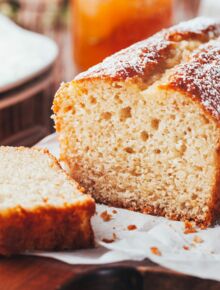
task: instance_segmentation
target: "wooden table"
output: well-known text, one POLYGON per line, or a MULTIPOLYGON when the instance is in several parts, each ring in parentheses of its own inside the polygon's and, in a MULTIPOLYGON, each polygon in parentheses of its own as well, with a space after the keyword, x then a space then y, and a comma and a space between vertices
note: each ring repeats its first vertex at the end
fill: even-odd
MULTIPOLYGON (((148 260, 141 262, 132 262, 130 261, 99 266, 95 265, 91 266, 87 265, 70 265, 56 260, 45 258, 25 256, 20 256, 12 258, 0 258, 0 290, 53 290, 58 289, 72 278, 85 273, 106 267, 134 267, 139 271, 144 279, 144 289, 151 290, 183 290, 187 289, 192 290, 215 290, 220 289, 220 283, 215 281, 199 279, 194 277, 183 275, 161 267, 148 260)), ((102 282, 102 288, 98 284, 94 283, 94 285, 85 290, 107 289, 102 282)), ((114 285, 114 290, 119 290, 123 288, 117 287, 117 282, 114 285)), ((110 278, 106 278, 105 281, 106 281, 105 285, 109 285, 110 278)), ((79 289, 83 290, 83 288, 74 287, 73 289, 79 289)))
MULTIPOLYGON (((60 287, 70 279, 79 275, 85 274, 89 271, 93 271, 107 267, 133 267, 139 271, 144 279, 144 289, 153 290, 186 290, 216 290, 220 289, 220 283, 215 281, 200 279, 180 274, 161 267, 148 260, 141 262, 132 262, 130 261, 99 266, 80 265, 69 265, 53 259, 41 258, 26 256, 20 256, 12 258, 0 258, 0 290, 54 290, 60 287)), ((55 88, 61 80, 71 80, 75 73, 74 66, 70 64, 71 58, 71 41, 69 31, 62 29, 54 31, 50 30, 44 32, 55 39, 59 43, 60 49, 60 57, 57 59, 55 71, 53 77, 55 88)), ((20 16, 23 25, 30 28, 29 24, 36 25, 36 27, 30 27, 34 30, 42 32, 42 29, 38 28, 40 21, 34 22, 32 16, 24 24, 24 19, 20 16)), ((7 139, 4 143, 11 144, 18 143, 17 139, 7 139)), ((99 289, 93 285, 86 289, 93 290, 99 289)), ((23 143, 27 139, 26 135, 21 137, 23 143)), ((106 284, 99 288, 105 290, 108 280, 106 280, 106 284)), ((26 13, 26 9, 22 9, 20 13, 26 13)), ((119 290, 116 285, 114 290, 119 290)), ((34 11, 32 5, 30 10, 34 11)), ((2 106, 6 104, 2 102, 2 106)), ((29 143, 33 143, 32 139, 30 142, 29 143)))

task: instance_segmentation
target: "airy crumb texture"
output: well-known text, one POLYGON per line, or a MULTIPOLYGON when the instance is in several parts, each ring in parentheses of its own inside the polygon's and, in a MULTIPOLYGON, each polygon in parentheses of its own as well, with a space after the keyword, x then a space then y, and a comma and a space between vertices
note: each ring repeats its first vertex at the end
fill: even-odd
POLYGON ((53 108, 55 115, 54 117, 61 147, 61 158, 67 163, 74 178, 99 202, 152 214, 165 216, 171 219, 196 221, 198 225, 205 227, 216 221, 220 215, 220 128, 219 124, 220 110, 220 37, 220 25, 213 20, 197 19, 164 31, 149 39, 141 42, 112 56, 99 65, 80 75, 72 82, 62 85, 55 98, 53 108))
POLYGON ((62 250, 69 249, 84 248, 93 246, 93 233, 90 223, 90 219, 95 210, 95 204, 91 197, 82 193, 77 183, 70 178, 61 168, 57 161, 47 150, 39 149, 32 149, 21 147, 0 147, 0 250, 0 254, 5 255, 9 255, 25 251, 40 250, 62 250))

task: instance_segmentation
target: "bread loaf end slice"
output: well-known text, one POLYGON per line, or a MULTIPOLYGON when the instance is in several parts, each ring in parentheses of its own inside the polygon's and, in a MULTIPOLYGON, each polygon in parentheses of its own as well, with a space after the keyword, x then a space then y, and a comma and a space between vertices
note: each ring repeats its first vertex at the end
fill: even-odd
POLYGON ((78 184, 67 175, 60 166, 58 162, 47 150, 41 149, 33 149, 21 147, 0 147, 0 255, 10 255, 26 251, 41 250, 61 250, 85 248, 93 246, 93 234, 90 222, 91 216, 94 214, 95 206, 93 199, 88 195, 83 194, 78 184))

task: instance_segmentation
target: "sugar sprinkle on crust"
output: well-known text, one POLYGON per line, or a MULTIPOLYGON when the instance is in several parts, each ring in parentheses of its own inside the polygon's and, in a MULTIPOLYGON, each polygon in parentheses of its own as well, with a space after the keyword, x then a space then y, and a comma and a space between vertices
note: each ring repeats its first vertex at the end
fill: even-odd
POLYGON ((188 93, 194 98, 198 98, 202 105, 216 118, 220 121, 220 39, 217 41, 213 41, 200 47, 199 50, 194 53, 193 54, 190 61, 179 66, 174 72, 170 79, 170 83, 168 86, 188 93))
POLYGON ((101 63, 78 75, 75 79, 78 81, 87 79, 104 78, 110 77, 118 80, 140 76, 143 76, 151 71, 152 72, 169 54, 172 47, 173 42, 179 42, 185 39, 197 39, 203 41, 219 36, 220 36, 220 25, 214 20, 203 18, 198 18, 189 22, 183 22, 169 29, 163 30, 155 35, 147 39, 137 43, 107 58, 101 63))

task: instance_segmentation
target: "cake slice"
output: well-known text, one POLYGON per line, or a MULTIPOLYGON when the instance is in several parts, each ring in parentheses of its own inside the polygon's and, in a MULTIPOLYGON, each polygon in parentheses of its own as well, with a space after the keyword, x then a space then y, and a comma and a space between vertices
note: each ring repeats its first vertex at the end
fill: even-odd
POLYGON ((60 141, 61 157, 68 165, 73 176, 98 202, 126 208, 179 220, 192 220, 203 226, 213 224, 220 216, 220 73, 220 23, 211 19, 199 18, 178 25, 162 31, 150 38, 135 44, 113 55, 87 71, 80 74, 71 82, 62 85, 55 97, 53 109, 55 122, 60 141))
POLYGON ((0 147, 0 249, 0 255, 10 255, 26 251, 41 250, 61 250, 85 248, 93 246, 93 234, 90 222, 91 216, 94 214, 95 206, 93 199, 88 195, 83 194, 77 183, 68 176, 60 166, 58 162, 47 150, 41 149, 33 149, 21 147, 0 147))

